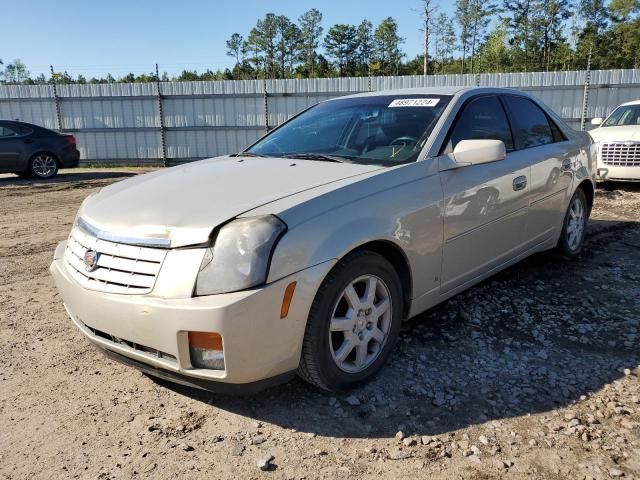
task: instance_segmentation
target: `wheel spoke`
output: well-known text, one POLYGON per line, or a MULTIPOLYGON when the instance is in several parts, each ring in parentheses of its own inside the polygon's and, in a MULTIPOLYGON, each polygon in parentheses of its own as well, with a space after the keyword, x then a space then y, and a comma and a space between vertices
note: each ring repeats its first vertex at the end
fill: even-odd
POLYGON ((390 303, 388 299, 385 298, 380 301, 377 305, 375 305, 374 311, 372 314, 373 318, 376 320, 378 319, 389 310, 390 303))
POLYGON ((372 339, 376 341, 381 345, 385 337, 385 335, 383 331, 376 327, 372 332, 372 339))
POLYGON ((364 303, 368 306, 373 306, 375 298, 377 286, 377 280, 372 276, 367 283, 365 294, 365 301, 364 303))
POLYGON ((336 350, 335 355, 337 360, 341 363, 343 363, 356 345, 350 336, 347 336, 340 347, 336 350))
POLYGON ((367 357, 367 346, 364 342, 357 345, 356 346, 356 357, 355 362, 356 366, 361 367, 365 365, 367 357))
POLYGON ((330 328, 331 332, 342 332, 351 330, 353 327, 353 320, 349 317, 334 317, 331 322, 330 328))
POLYGON ((345 290, 344 295, 347 302, 352 309, 357 310, 361 306, 361 302, 359 297, 356 292, 352 283, 345 290))

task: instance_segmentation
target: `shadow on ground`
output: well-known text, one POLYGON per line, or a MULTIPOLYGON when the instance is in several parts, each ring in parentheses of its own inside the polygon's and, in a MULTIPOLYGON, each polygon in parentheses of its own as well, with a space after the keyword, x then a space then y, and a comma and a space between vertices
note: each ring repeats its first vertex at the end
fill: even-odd
POLYGON ((338 437, 391 437, 400 429, 420 435, 434 435, 493 420, 551 411, 567 405, 621 377, 623 368, 634 368, 640 364, 638 306, 640 271, 640 223, 592 220, 589 227, 590 238, 580 259, 570 261, 554 251, 537 254, 408 322, 402 330, 400 341, 385 368, 374 381, 353 392, 360 405, 351 405, 347 400, 349 394, 335 396, 319 391, 299 380, 247 397, 227 397, 162 382, 167 388, 222 409, 298 431, 338 437))
POLYGON ((54 185, 87 181, 111 181, 117 179, 122 179, 137 175, 139 172, 119 171, 102 171, 97 169, 94 171, 75 171, 61 172, 53 178, 45 180, 21 177, 12 174, 0 175, 0 187, 5 186, 45 187, 50 185, 54 185))

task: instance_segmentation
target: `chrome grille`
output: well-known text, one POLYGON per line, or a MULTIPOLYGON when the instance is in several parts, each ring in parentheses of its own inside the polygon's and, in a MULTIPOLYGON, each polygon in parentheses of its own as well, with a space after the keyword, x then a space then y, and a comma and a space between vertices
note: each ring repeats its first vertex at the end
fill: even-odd
POLYGON ((65 263, 70 274, 82 285, 86 288, 109 293, 126 294, 148 294, 152 289, 167 251, 165 249, 136 246, 108 241, 99 238, 75 225, 68 239, 65 254, 65 263), (92 270, 88 270, 84 262, 84 256, 87 250, 93 250, 99 254, 96 267, 92 270))
POLYGON ((629 167, 640 166, 640 142, 608 142, 601 144, 600 151, 602 162, 607 165, 616 166, 627 166, 629 167))

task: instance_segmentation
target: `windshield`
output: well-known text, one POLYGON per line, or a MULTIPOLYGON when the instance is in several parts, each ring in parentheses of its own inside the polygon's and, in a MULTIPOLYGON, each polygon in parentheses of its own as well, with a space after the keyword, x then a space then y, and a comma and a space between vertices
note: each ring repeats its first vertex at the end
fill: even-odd
POLYGON ((360 97, 334 100, 319 104, 302 113, 253 145, 247 152, 261 156, 303 158, 316 160, 337 161, 365 164, 379 164, 388 166, 415 161, 451 97, 439 95, 397 95, 360 97))
POLYGON ((640 125, 640 105, 631 105, 627 106, 622 106, 616 109, 603 124, 603 127, 621 126, 640 125))

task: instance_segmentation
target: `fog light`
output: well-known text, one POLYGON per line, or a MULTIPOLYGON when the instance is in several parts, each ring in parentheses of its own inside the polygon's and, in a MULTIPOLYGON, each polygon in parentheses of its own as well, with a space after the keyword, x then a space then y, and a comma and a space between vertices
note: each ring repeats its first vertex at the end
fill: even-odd
POLYGON ((225 369, 223 345, 221 335, 217 333, 205 332, 189 332, 188 335, 190 356, 191 364, 195 367, 208 369, 221 370, 225 369))

